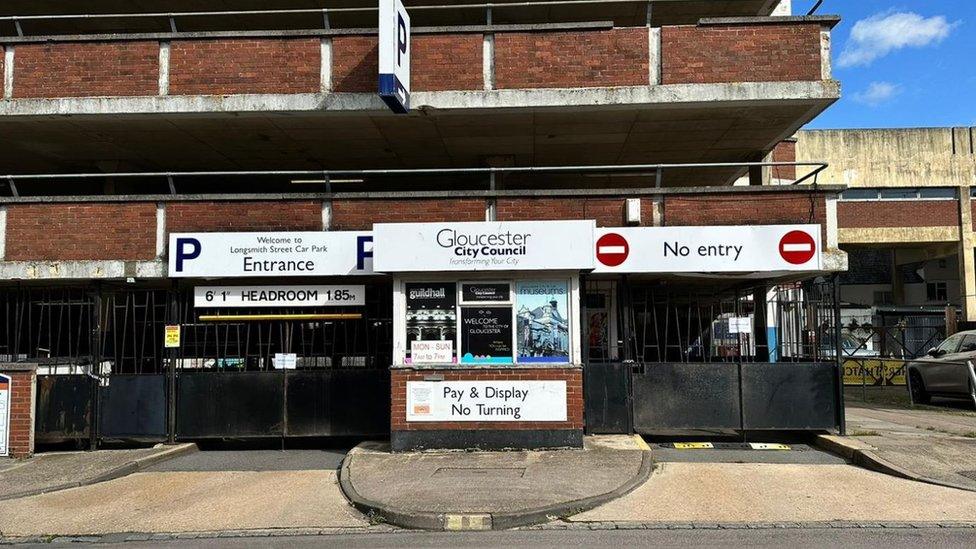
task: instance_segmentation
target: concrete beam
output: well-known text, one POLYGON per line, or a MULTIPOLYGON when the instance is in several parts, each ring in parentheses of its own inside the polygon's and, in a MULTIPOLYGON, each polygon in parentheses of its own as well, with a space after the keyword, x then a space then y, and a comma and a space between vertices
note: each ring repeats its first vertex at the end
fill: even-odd
POLYGON ((167 264, 162 261, 130 261, 97 260, 93 261, 0 261, 0 280, 10 281, 23 280, 69 280, 73 279, 84 280, 92 279, 163 278, 167 277, 167 264))
MULTIPOLYGON (((824 109, 840 97, 839 83, 834 81, 777 82, 663 85, 622 87, 415 92, 411 97, 415 116, 423 116, 423 111, 432 109, 455 110, 477 109, 494 110, 543 108, 564 109, 579 107, 688 106, 715 106, 719 104, 751 106, 780 105, 787 103, 811 103, 811 110, 824 109)), ((102 115, 265 112, 386 112, 387 108, 375 93, 316 93, 312 94, 259 94, 211 96, 99 97, 94 98, 14 99, 0 103, 0 116, 17 117, 64 115, 102 115)))
POLYGON ((958 242, 960 237, 959 226, 938 226, 936 227, 892 227, 870 228, 839 228, 838 233, 838 240, 840 245, 866 244, 877 245, 900 245, 917 244, 929 242, 958 242))

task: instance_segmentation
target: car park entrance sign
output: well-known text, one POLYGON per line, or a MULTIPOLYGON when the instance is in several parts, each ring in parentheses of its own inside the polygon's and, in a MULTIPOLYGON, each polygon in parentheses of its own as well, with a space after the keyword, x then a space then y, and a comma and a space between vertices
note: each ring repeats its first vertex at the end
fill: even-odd
POLYGON ((410 17, 400 0, 379 0, 379 57, 378 61, 379 73, 379 95, 392 111, 401 114, 409 112, 410 83, 410 59, 411 55, 410 36, 410 17))
POLYGON ((752 226, 714 226, 618 228, 596 229, 595 265, 594 273, 739 273, 801 271, 818 271, 822 269, 821 227, 817 225, 756 225, 752 226))

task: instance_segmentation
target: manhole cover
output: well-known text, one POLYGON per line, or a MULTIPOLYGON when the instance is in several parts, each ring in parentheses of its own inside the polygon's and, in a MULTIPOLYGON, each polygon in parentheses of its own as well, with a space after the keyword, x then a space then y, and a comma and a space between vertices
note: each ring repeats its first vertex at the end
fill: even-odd
POLYGON ((976 470, 971 470, 969 471, 960 471, 956 473, 960 475, 970 479, 976 481, 976 470))
POLYGON ((432 476, 444 478, 459 478, 472 479, 479 478, 490 479, 513 478, 522 478, 526 468, 464 468, 444 467, 436 469, 432 476))

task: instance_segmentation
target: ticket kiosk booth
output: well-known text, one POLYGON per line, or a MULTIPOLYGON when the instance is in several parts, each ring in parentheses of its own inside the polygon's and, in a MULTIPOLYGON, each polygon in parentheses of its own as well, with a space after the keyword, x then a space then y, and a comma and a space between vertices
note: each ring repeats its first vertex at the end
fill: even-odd
POLYGON ((580 335, 580 272, 592 269, 593 221, 542 221, 534 222, 418 223, 374 225, 375 269, 394 276, 394 358, 392 366, 391 443, 395 451, 431 448, 520 448, 581 447, 583 433, 582 358, 580 335))

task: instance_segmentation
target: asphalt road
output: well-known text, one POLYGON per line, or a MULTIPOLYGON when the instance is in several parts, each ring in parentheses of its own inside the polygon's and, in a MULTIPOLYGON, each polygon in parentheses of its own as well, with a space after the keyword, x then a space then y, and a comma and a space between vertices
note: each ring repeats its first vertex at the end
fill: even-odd
MULTIPOLYGON (((470 533, 442 533, 400 532, 389 534, 366 533, 362 534, 258 538, 224 538, 104 544, 96 546, 130 549, 165 547, 240 549, 258 547, 300 549, 308 547, 384 548, 525 547, 586 547, 591 548, 652 547, 838 547, 851 548, 884 547, 888 549, 907 547, 976 547, 976 529, 927 528, 919 529, 852 529, 771 529, 747 530, 541 530, 470 533)), ((50 544, 34 546, 50 548, 50 544)))
POLYGON ((237 471, 287 471, 338 470, 348 449, 340 449, 298 449, 276 450, 263 449, 255 450, 208 450, 193 453, 166 461, 147 468, 146 472, 237 471))

